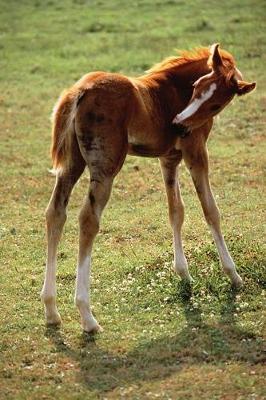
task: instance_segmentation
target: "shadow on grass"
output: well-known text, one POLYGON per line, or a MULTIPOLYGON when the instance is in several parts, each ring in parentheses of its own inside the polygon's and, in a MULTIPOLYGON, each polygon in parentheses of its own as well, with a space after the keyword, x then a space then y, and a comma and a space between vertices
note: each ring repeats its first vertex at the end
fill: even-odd
MULTIPOLYGON (((230 291, 220 307, 220 322, 213 325, 203 323, 201 307, 194 306, 190 299, 191 291, 187 286, 180 285, 180 304, 188 325, 179 333, 170 336, 169 334, 154 340, 144 340, 139 342, 134 349, 126 353, 113 352, 100 347, 97 343, 97 337, 84 334, 80 337, 79 345, 74 349, 66 344, 60 330, 47 329, 46 334, 56 346, 57 351, 65 354, 79 364, 78 378, 88 389, 101 394, 112 390, 141 382, 154 380, 169 376, 175 372, 181 371, 184 366, 188 366, 206 363, 213 364, 224 364, 230 361, 240 361, 250 365, 256 363, 263 362, 260 339, 246 330, 237 325, 235 319, 235 291, 230 291)), ((176 329, 178 332, 178 321, 176 329)))

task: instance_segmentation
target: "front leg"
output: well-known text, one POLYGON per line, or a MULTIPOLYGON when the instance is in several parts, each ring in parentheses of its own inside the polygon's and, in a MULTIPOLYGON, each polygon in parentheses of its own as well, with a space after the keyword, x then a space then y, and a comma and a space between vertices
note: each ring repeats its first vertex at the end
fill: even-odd
POLYGON ((166 190, 167 197, 168 201, 169 215, 170 222, 173 230, 174 258, 174 267, 175 271, 179 274, 181 278, 193 281, 189 273, 187 261, 183 250, 181 234, 181 230, 184 219, 184 208, 183 201, 181 196, 180 189, 177 177, 177 164, 181 161, 182 157, 181 152, 175 152, 172 156, 160 158, 161 168, 166 190))
POLYGON ((202 146, 192 152, 193 148, 191 147, 187 147, 186 151, 183 151, 184 159, 192 177, 205 217, 213 236, 224 272, 228 275, 231 281, 234 286, 240 286, 242 283, 242 279, 238 274, 231 256, 227 248, 220 226, 220 214, 211 189, 208 173, 208 152, 205 144, 202 144, 202 146))

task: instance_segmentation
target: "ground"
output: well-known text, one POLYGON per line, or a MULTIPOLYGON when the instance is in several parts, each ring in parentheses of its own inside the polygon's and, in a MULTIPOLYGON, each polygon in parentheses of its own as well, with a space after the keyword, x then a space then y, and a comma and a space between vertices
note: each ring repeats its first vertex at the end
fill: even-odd
POLYGON ((137 0, 131 3, 120 0, 15 1, 1 2, 0 31, 0 71, 1 89, 0 100, 1 208, 0 243, 1 264, 0 273, 0 399, 155 399, 265 399, 265 276, 265 219, 265 141, 266 83, 265 2, 258 0, 193 1, 167 0, 137 0), (68 220, 59 252, 58 285, 58 304, 64 323, 60 330, 46 329, 39 295, 43 278, 45 259, 44 212, 55 180, 48 170, 51 166, 49 155, 50 131, 49 115, 60 92, 88 71, 97 70, 119 71, 132 76, 140 74, 156 62, 175 53, 175 48, 186 49, 218 42, 235 56, 239 68, 248 81, 257 81, 257 90, 248 96, 237 99, 220 116, 215 123, 209 143, 212 185, 221 211, 223 228, 229 247, 244 281, 244 287, 237 292, 231 289, 228 279, 221 273, 217 255, 185 166, 181 167, 181 187, 186 207, 186 221, 184 227, 184 244, 194 282, 192 288, 186 287, 172 271, 172 241, 162 180, 157 160, 128 157, 123 169, 115 182, 113 193, 102 222, 101 231, 96 241, 93 255, 92 300, 94 312, 105 331, 93 338, 82 333, 73 300, 78 233, 77 216, 88 186, 88 175, 84 175, 75 189, 69 207, 68 220))

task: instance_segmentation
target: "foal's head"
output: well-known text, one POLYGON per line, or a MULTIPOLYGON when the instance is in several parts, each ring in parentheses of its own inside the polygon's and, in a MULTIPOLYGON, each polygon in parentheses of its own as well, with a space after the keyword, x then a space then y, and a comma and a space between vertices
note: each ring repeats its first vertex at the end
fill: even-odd
POLYGON ((181 124, 191 129, 199 127, 204 124, 207 120, 220 112, 233 98, 236 95, 240 96, 250 92, 256 87, 256 82, 250 83, 242 81, 242 74, 235 66, 232 57, 227 53, 223 52, 220 55, 219 48, 219 44, 214 44, 211 48, 211 54, 208 62, 211 68, 211 72, 203 76, 193 84, 194 90, 190 101, 186 108, 179 114, 177 114, 173 121, 174 124, 181 124))

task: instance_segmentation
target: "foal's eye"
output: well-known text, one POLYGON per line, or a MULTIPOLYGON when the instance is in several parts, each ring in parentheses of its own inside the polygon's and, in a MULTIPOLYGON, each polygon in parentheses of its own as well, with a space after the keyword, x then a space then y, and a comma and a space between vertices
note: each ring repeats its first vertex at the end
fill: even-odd
POLYGON ((222 107, 220 105, 216 104, 217 105, 213 105, 209 108, 211 108, 211 111, 217 111, 222 107))

